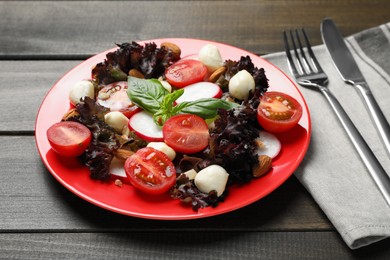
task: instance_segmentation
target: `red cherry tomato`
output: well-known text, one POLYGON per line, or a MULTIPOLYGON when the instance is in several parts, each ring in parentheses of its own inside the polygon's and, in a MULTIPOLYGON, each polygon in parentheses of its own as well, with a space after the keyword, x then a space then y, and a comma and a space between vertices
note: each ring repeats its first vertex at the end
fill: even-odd
POLYGON ((87 127, 80 123, 76 122, 66 121, 62 121, 64 122, 59 122, 51 126, 47 131, 47 137, 50 144, 53 150, 59 154, 63 156, 70 157, 75 157, 81 155, 86 149, 89 145, 91 141, 92 136, 90 131, 87 127))
POLYGON ((190 154, 194 153, 199 152, 206 148, 208 144, 209 137, 209 133, 208 126, 205 121, 205 120, 198 116, 190 114, 181 114, 172 117, 167 120, 164 124, 162 130, 165 143, 176 151, 181 153, 190 154))
POLYGON ((182 88, 188 85, 198 82, 203 81, 207 73, 207 68, 204 64, 197 60, 188 59, 186 60, 182 60, 175 63, 166 69, 165 75, 168 82, 175 87, 182 88))
POLYGON ((258 107, 257 114, 257 119, 260 125, 266 130, 270 132, 277 133, 284 132, 292 128, 297 125, 302 115, 302 107, 297 100, 290 96, 284 93, 278 92, 266 92, 260 99, 260 103, 258 107))
POLYGON ((162 152, 150 147, 146 147, 139 150, 125 161, 124 168, 127 176, 131 184, 137 189, 146 193, 155 195, 165 193, 175 184, 176 178, 176 173, 175 168, 169 157, 162 152))
POLYGON ((121 82, 116 82, 108 85, 102 88, 99 92, 97 98, 97 102, 101 105, 110 109, 110 111, 118 111, 123 113, 126 117, 130 118, 132 115, 141 110, 134 104, 133 104, 127 94, 127 90, 128 86, 127 81, 119 81, 121 82))

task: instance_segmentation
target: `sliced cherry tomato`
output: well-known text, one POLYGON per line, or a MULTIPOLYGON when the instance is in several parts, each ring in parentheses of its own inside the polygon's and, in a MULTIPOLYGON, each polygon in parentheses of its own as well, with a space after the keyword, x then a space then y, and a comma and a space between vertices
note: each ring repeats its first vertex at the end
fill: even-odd
POLYGON ((99 92, 97 98, 97 102, 101 105, 110 109, 110 111, 118 111, 123 113, 126 117, 130 118, 132 115, 141 110, 134 104, 133 104, 127 94, 128 85, 126 81, 119 81, 121 82, 116 82, 108 85, 102 88, 99 92))
POLYGON ((292 128, 297 125, 302 115, 302 107, 297 100, 290 96, 284 93, 278 92, 266 92, 260 99, 260 103, 258 107, 257 116, 258 121, 261 126, 266 130, 270 132, 277 133, 284 132, 292 128))
POLYGON ((89 145, 91 141, 92 136, 90 131, 87 127, 82 124, 77 122, 67 121, 62 121, 64 122, 59 122, 51 126, 47 131, 47 137, 50 144, 53 150, 59 154, 63 156, 70 157, 75 157, 81 155, 86 149, 89 145))
POLYGON ((205 120, 198 116, 190 114, 181 114, 172 117, 167 120, 164 124, 162 130, 165 143, 176 151, 181 153, 190 154, 194 153, 199 152, 206 148, 208 144, 209 137, 209 133, 208 126, 205 121, 205 120))
POLYGON ((137 189, 146 193, 155 195, 165 193, 175 184, 176 178, 176 171, 174 165, 169 158, 169 157, 162 152, 150 147, 146 147, 139 150, 125 161, 124 168, 127 176, 131 184, 137 189))
POLYGON ((207 73, 207 68, 204 64, 197 60, 189 59, 184 59, 186 60, 181 60, 175 63, 166 69, 165 75, 168 82, 175 87, 182 88, 188 85, 198 82, 203 81, 207 73))

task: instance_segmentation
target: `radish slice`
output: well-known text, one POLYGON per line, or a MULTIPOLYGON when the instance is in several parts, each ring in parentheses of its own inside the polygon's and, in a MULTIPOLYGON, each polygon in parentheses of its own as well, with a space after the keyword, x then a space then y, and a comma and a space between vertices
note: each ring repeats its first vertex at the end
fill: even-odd
POLYGON ((113 180, 119 179, 120 180, 124 183, 128 184, 130 183, 125 172, 124 167, 124 163, 125 161, 117 159, 118 158, 114 157, 111 162, 109 167, 109 171, 113 180))
POLYGON ((272 158, 275 158, 279 153, 281 149, 281 143, 278 138, 274 135, 268 132, 264 131, 260 131, 259 136, 255 141, 259 141, 259 146, 256 152, 259 155, 267 155, 272 158))
POLYGON ((163 137, 162 130, 159 126, 157 126, 153 119, 152 115, 145 111, 140 111, 132 116, 129 120, 129 128, 135 132, 137 136, 149 142, 152 142, 163 141, 163 137))
POLYGON ((176 103, 180 103, 186 101, 194 101, 203 98, 219 98, 222 96, 222 92, 221 88, 217 85, 213 83, 209 82, 199 82, 187 86, 183 88, 185 90, 184 91, 183 95, 179 97, 176 101, 176 103))

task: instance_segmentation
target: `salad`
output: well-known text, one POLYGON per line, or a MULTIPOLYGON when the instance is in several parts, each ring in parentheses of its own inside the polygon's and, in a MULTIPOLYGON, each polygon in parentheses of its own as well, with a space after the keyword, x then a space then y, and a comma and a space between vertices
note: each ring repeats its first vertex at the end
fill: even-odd
POLYGON ((255 67, 249 56, 241 57, 239 61, 223 60, 217 48, 212 45, 205 45, 196 57, 180 57, 180 48, 172 43, 164 43, 159 46, 153 43, 142 45, 133 42, 118 45, 118 49, 107 54, 106 59, 92 68, 91 79, 81 81, 71 87, 69 99, 73 107, 62 119, 47 130, 47 137, 54 151, 63 156, 77 157, 90 169, 90 178, 104 182, 114 181, 118 186, 131 185, 142 192, 157 195, 168 192, 174 198, 189 204, 195 210, 205 207, 218 205, 227 196, 230 185, 244 184, 267 173, 272 168, 272 160, 280 149, 280 143, 272 133, 286 132, 297 124, 302 114, 302 108, 296 100, 286 94, 278 92, 267 92, 268 82, 264 69, 255 67))

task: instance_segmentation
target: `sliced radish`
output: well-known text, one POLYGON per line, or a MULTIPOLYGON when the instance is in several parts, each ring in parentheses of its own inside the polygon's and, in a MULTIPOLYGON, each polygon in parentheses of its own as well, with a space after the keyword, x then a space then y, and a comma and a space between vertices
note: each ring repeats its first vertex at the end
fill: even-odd
POLYGON ((118 179, 122 181, 123 183, 130 184, 124 169, 124 161, 116 158, 117 157, 114 157, 111 162, 109 167, 109 171, 113 180, 117 180, 118 179))
POLYGON ((97 103, 101 105, 110 109, 110 111, 118 111, 123 113, 128 118, 132 116, 132 115, 141 110, 136 105, 132 103, 127 93, 128 84, 127 81, 121 81, 110 84, 106 86, 100 90, 97 96, 97 103))
POLYGON ((187 86, 183 88, 185 90, 184 91, 183 95, 179 97, 176 101, 176 103, 180 103, 184 101, 194 101, 203 98, 219 98, 222 96, 222 92, 221 88, 217 85, 213 83, 209 82, 199 82, 187 86))
POLYGON ((163 141, 163 136, 161 128, 155 124, 152 115, 145 111, 140 111, 132 116, 129 120, 129 128, 135 132, 137 136, 149 142, 163 141))
POLYGON ((256 152, 259 155, 267 155, 272 158, 275 158, 279 153, 281 149, 281 143, 278 138, 274 135, 268 132, 264 131, 260 131, 259 136, 256 140, 259 144, 258 148, 256 152))

